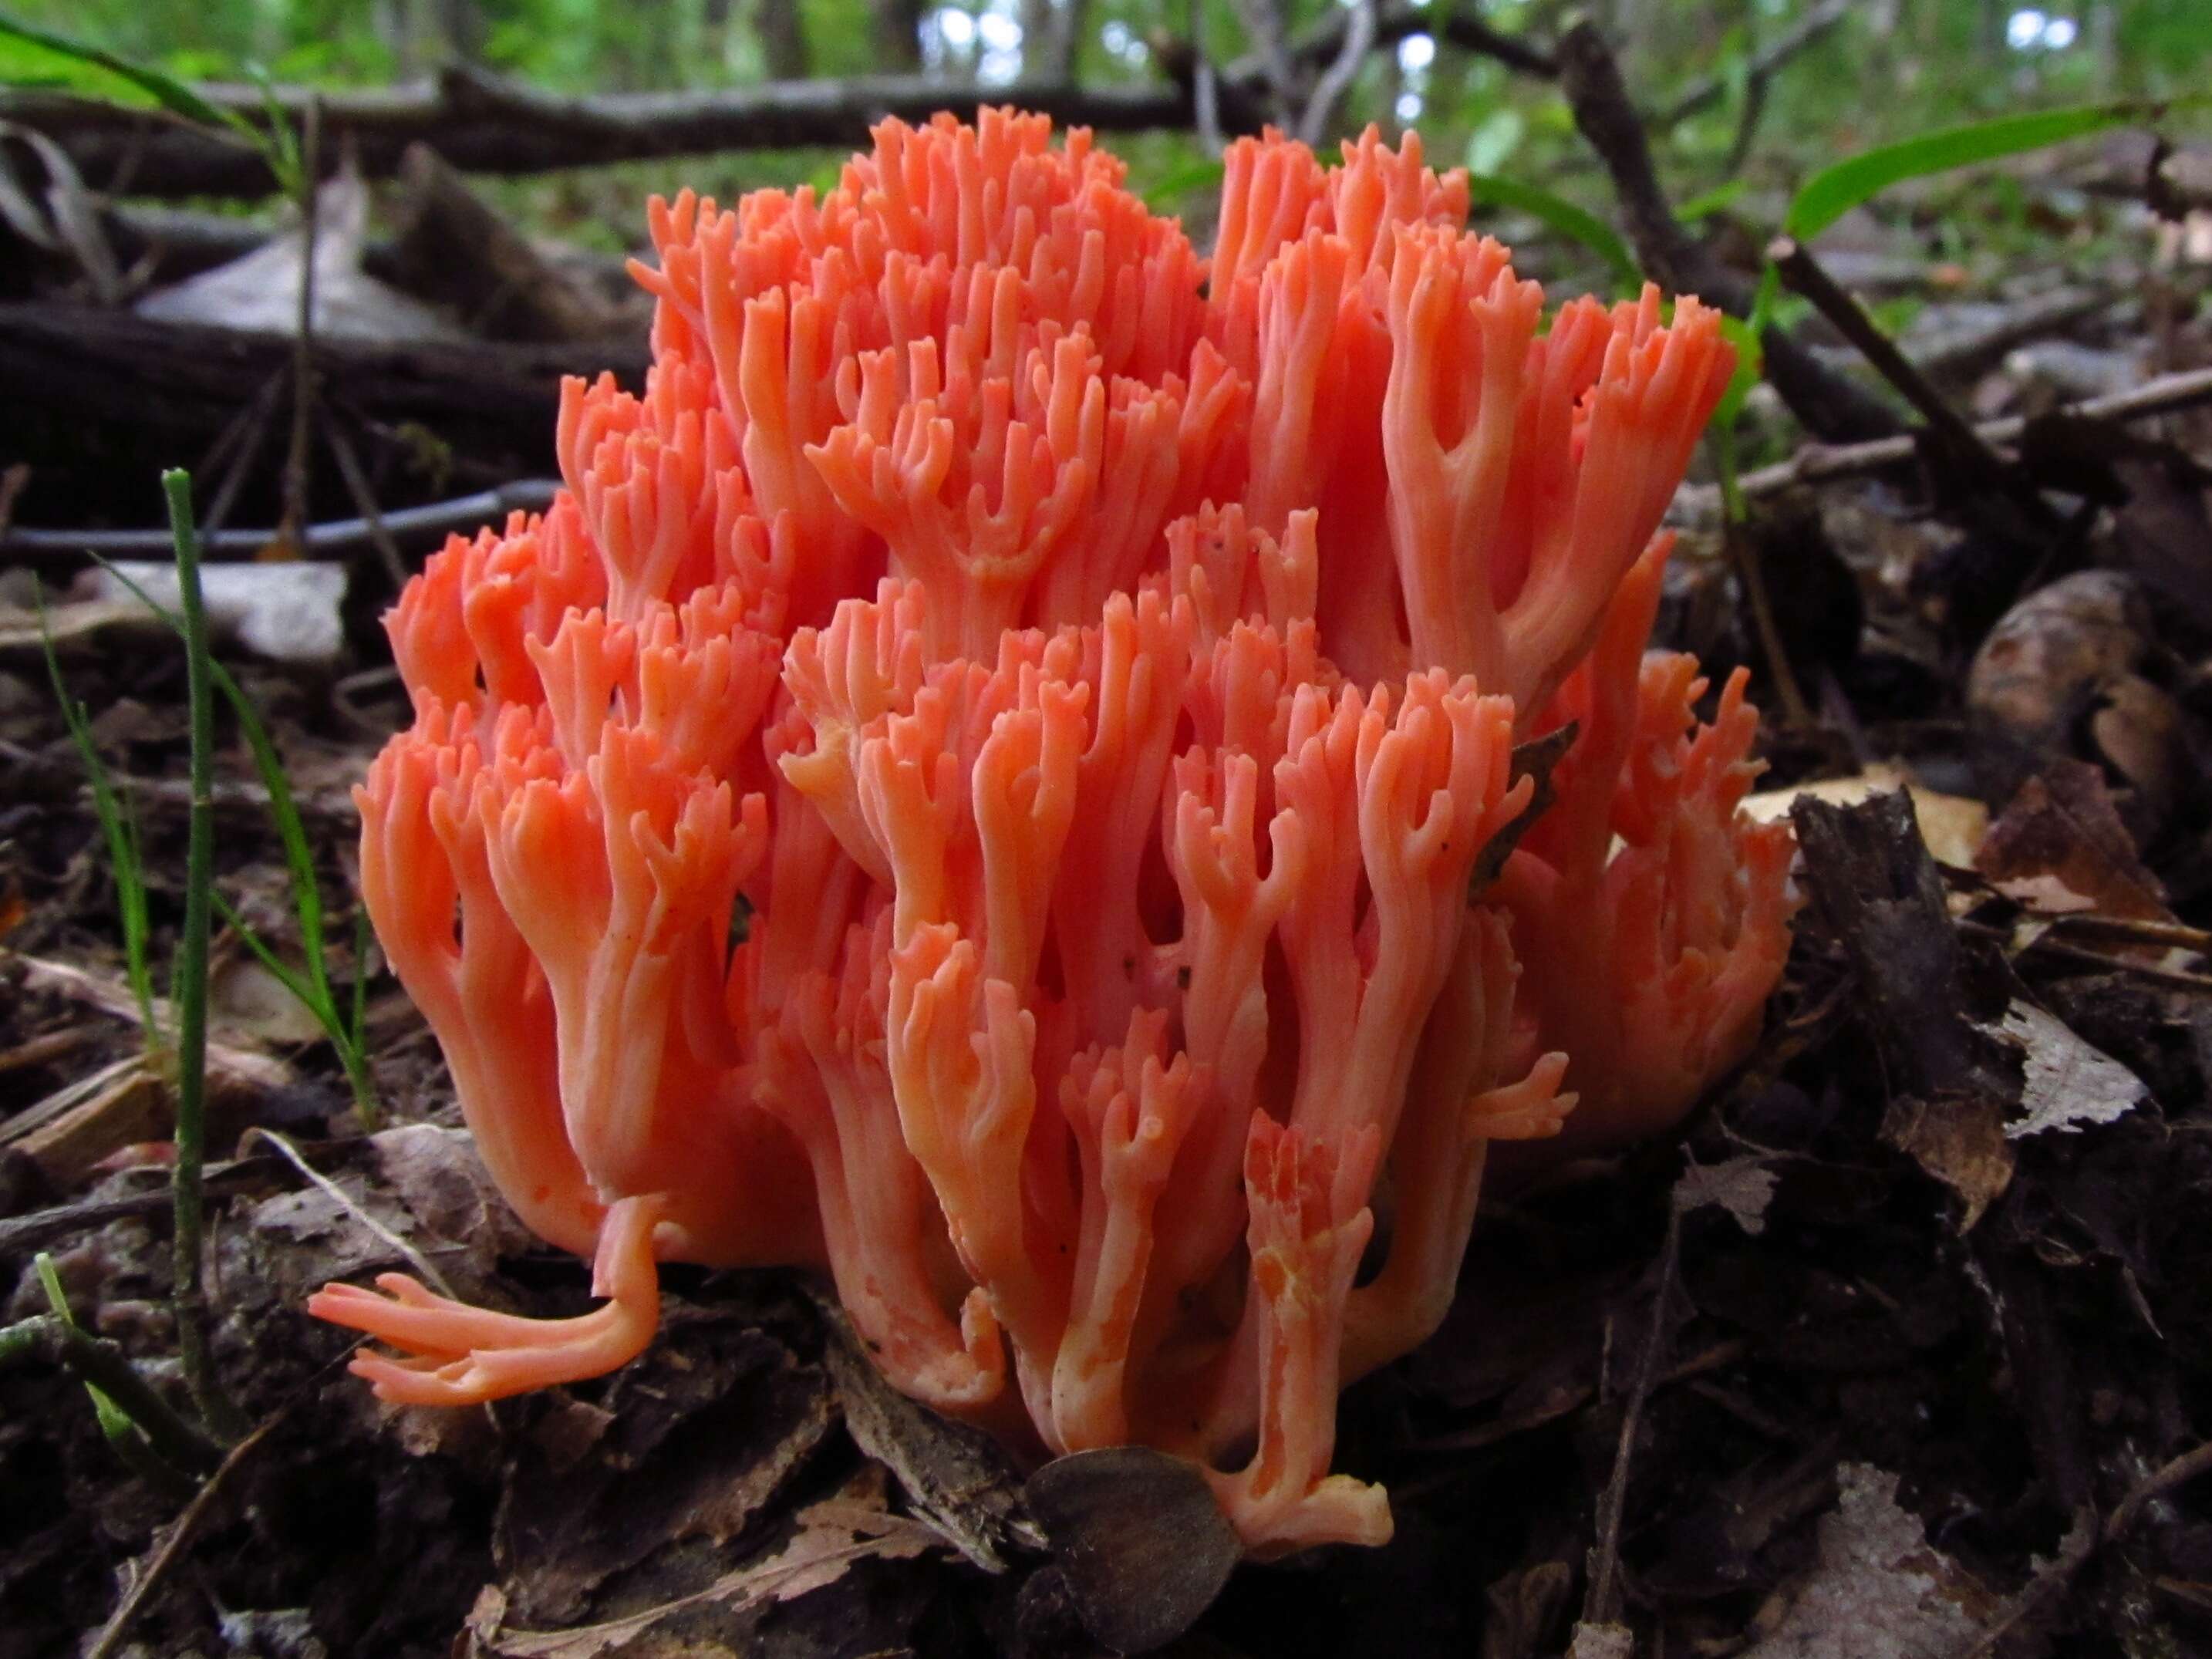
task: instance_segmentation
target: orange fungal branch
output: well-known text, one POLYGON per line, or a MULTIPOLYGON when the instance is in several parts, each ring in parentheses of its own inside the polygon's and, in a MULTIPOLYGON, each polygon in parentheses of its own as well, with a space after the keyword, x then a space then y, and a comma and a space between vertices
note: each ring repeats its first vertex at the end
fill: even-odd
POLYGON ((1276 134, 1233 145, 1212 260, 1125 189, 1118 161, 1041 118, 987 109, 974 122, 884 123, 830 189, 652 204, 654 366, 641 393, 571 380, 562 394, 556 504, 434 556, 387 620, 416 714, 362 786, 362 891, 391 962, 434 1026, 488 1168, 533 1230, 595 1262, 596 1312, 546 1322, 461 1307, 400 1276, 320 1291, 310 1310, 388 1344, 354 1365, 390 1401, 460 1405, 605 1373, 653 1340, 661 1260, 823 1269, 879 1365, 910 1394, 1051 1453, 1141 1441, 1196 1460, 1254 1553, 1389 1536, 1385 1495, 1330 1468, 1340 1387, 1421 1342, 1444 1316, 1494 1140, 1653 1133, 1679 1115, 1750 1041, 1785 949, 1787 836, 1740 817, 1756 721, 1734 678, 1704 727, 1694 663, 1644 656, 1667 546, 1657 522, 1730 369, 1729 350, 1697 301, 1573 302, 1550 319, 1501 246, 1466 230, 1467 181, 1369 133, 1330 165, 1276 134), (1513 744, 1577 720, 1554 805, 1486 892, 1468 892, 1481 849, 1529 803, 1513 744))

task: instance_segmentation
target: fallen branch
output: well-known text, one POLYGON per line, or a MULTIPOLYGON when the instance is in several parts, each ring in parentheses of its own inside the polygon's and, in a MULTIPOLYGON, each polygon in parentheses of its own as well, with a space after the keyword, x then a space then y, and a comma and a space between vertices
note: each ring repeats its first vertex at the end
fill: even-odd
MULTIPOLYGON (((1851 14, 1856 0, 1822 0, 1794 25, 1756 52, 1745 67, 1742 78, 1748 95, 1756 97, 1759 88, 1790 59, 1819 41, 1851 14)), ((1690 87, 1650 118, 1656 127, 1669 127, 1723 100, 1735 83, 1734 77, 1716 74, 1690 87)))
MULTIPOLYGON (((454 64, 435 77, 381 88, 322 92, 325 150, 333 159, 350 148, 365 178, 393 177, 410 144, 428 142, 450 165, 466 173, 527 173, 649 158, 753 149, 855 146, 873 122, 889 114, 915 121, 975 96, 975 91, 926 76, 788 82, 713 90, 559 94, 454 64)), ((0 113, 58 140, 94 188, 109 195, 264 197, 276 186, 258 154, 230 136, 152 112, 51 92, 21 92, 0 98, 0 113)), ((1188 89, 1171 83, 1087 88, 1068 83, 1022 81, 991 89, 991 97, 1106 131, 1188 128, 1193 118, 1188 89)), ((270 118, 260 88, 217 83, 198 88, 209 101, 258 123, 270 118)), ((295 125, 309 100, 307 88, 275 88, 276 106, 295 125)))
MULTIPOLYGON (((1627 235, 1645 274, 1669 292, 1694 295, 1739 318, 1749 316, 1754 293, 1749 279, 1719 262, 1676 218, 1658 181, 1644 126, 1628 95, 1616 61, 1594 24, 1578 21, 1562 38, 1559 48, 1561 84, 1578 128, 1602 161, 1613 182, 1627 235)), ((1768 380, 1807 429, 1830 441, 1853 441, 1893 435, 1901 424, 1887 406, 1860 387, 1829 370, 1790 334, 1771 325, 1760 334, 1768 380)))
MULTIPOLYGON (((381 512, 374 521, 366 517, 327 521, 307 526, 300 539, 303 556, 327 557, 374 543, 379 527, 397 544, 420 544, 502 521, 511 513, 544 511, 560 486, 555 480, 525 479, 492 490, 415 507, 381 512)), ((157 556, 168 543, 166 530, 75 531, 9 527, 0 534, 0 552, 25 556, 33 562, 78 562, 90 554, 112 560, 157 556)), ((251 557, 278 534, 272 529, 228 529, 204 537, 204 551, 215 556, 251 557)))
MULTIPOLYGON (((1916 461, 1919 453, 1919 434, 1911 433, 1853 445, 1808 444, 1784 461, 1742 475, 1738 486, 1747 497, 1767 497, 1798 485, 1871 474, 1916 461)), ((2072 417, 2122 422, 2148 419, 2212 403, 2212 368, 2187 371, 2159 377, 2124 392, 2061 406, 2052 413, 2072 417)), ((1706 517, 1719 510, 1719 491, 1711 485, 1687 485, 1677 497, 1677 511, 1691 517, 1706 517)), ((1972 430, 1984 443, 2003 446, 2018 441, 2028 423, 2024 417, 2013 416, 1975 425, 1972 430)))
MULTIPOLYGON (((563 95, 455 64, 432 78, 385 88, 320 91, 325 155, 352 155, 365 178, 394 177, 410 144, 426 143, 458 171, 523 174, 641 159, 763 149, 852 148, 866 143, 868 126, 887 115, 919 122, 943 108, 973 107, 977 89, 924 75, 773 82, 744 88, 563 95)), ((234 136, 147 111, 54 92, 18 90, 0 96, 0 114, 57 140, 95 191, 149 198, 269 196, 276 185, 259 153, 234 136)), ((1062 79, 1025 79, 988 88, 988 97, 1104 132, 1195 130, 1200 115, 1195 76, 1122 86, 1086 87, 1062 79)), ((1334 17, 1282 50, 1272 68, 1255 54, 1225 66, 1215 77, 1221 125, 1231 133, 1255 131, 1268 116, 1273 76, 1318 76, 1340 56, 1351 20, 1334 17)), ((1413 33, 1435 33, 1440 43, 1495 59, 1520 72, 1549 77, 1558 68, 1549 52, 1464 15, 1438 22, 1427 10, 1404 0, 1374 15, 1372 47, 1388 47, 1413 33)), ((261 125, 270 119, 270 104, 258 86, 214 83, 197 88, 210 103, 261 125)), ((296 126, 311 100, 309 88, 275 88, 274 108, 296 126)))

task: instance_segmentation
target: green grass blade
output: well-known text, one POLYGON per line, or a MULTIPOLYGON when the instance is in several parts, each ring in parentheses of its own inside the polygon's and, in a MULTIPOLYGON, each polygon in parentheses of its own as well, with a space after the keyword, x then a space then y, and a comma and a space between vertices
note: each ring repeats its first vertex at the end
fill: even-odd
POLYGON ((364 1051, 368 990, 370 976, 368 965, 372 939, 372 927, 366 905, 356 905, 349 1030, 350 1044, 356 1053, 364 1051))
POLYGON ((2118 126, 2151 123, 2174 111, 2212 106, 2212 94, 2168 101, 2129 100, 2008 116, 1918 135, 1847 158, 1817 172, 1797 191, 1784 220, 1784 232, 1802 241, 1814 237, 1846 213, 1896 183, 2029 151, 2118 126))
POLYGON ((334 1006, 326 1000, 319 1000, 313 987, 306 976, 283 962, 226 898, 218 888, 210 892, 215 912, 286 991, 311 1012, 337 1042, 345 1032, 334 1006))
POLYGON ((1641 270, 1625 240, 1608 225, 1585 210, 1540 187, 1495 174, 1472 173, 1468 179, 1472 199, 1476 205, 1489 203, 1531 215, 1552 231, 1583 246, 1605 264, 1617 287, 1625 294, 1634 294, 1644 283, 1641 270))
MULTIPOLYGON (((239 118, 210 102, 187 85, 154 69, 131 61, 88 43, 30 25, 0 14, 0 38, 34 47, 74 65, 90 69, 125 83, 156 106, 179 116, 217 127, 235 128, 239 118)), ((97 76, 79 79, 76 89, 89 90, 100 81, 97 76)))
MULTIPOLYGON (((324 999, 329 1000, 323 906, 312 852, 283 761, 250 699, 223 665, 210 659, 209 666, 215 684, 234 712, 268 799, 268 813, 280 839, 291 884, 294 907, 301 928, 307 971, 324 999)), ((160 605, 136 580, 104 559, 100 564, 171 629, 184 634, 183 620, 160 605)))
POLYGON ((125 945, 126 977, 139 1012, 144 1039, 150 1053, 161 1048, 163 1039, 156 1021, 149 950, 149 921, 142 850, 134 819, 116 788, 100 754, 85 708, 68 690, 52 637, 42 587, 33 590, 47 673, 67 729, 86 775, 98 823, 107 849, 125 945))
POLYGON ((174 544, 186 665, 191 757, 191 794, 185 903, 171 992, 177 1015, 176 1117, 173 1173, 174 1285, 173 1291, 180 1364, 189 1391, 209 1427, 227 1437, 235 1436, 236 1416, 216 1377, 208 1346, 203 1267, 204 1113, 209 945, 212 910, 214 718, 210 655, 200 587, 199 542, 192 515, 190 474, 173 468, 161 475, 174 544))

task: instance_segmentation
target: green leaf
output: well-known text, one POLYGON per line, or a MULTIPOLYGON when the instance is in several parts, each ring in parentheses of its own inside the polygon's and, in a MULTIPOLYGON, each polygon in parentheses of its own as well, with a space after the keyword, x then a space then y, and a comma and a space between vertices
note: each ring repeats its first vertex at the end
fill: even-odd
POLYGON ((1605 264, 1620 288, 1632 294, 1642 286, 1642 272, 1624 239, 1608 225, 1588 211, 1542 188, 1519 180, 1486 173, 1470 173, 1468 179, 1472 200, 1478 204, 1487 202, 1530 215, 1553 232, 1583 246, 1605 264))
POLYGON ((1508 106, 1496 109, 1487 115, 1469 137, 1464 164, 1472 174, 1494 174, 1519 147, 1527 131, 1527 119, 1517 109, 1508 106))
POLYGON ((2172 111, 2212 106, 2212 94, 2166 101, 2128 100, 2002 117, 1923 134, 1871 149, 1820 170, 1799 189, 1784 219, 1784 232, 1800 240, 1811 239, 1851 210, 1896 183, 2049 146, 2118 126, 2154 123, 2172 111))
POLYGON ((1158 178, 1142 185, 1138 191, 1153 212, 1172 212, 1179 209, 1188 196, 1218 187, 1224 175, 1224 166, 1221 160, 1200 156, 1170 167, 1158 178))
POLYGON ((1720 330, 1736 352, 1736 362, 1730 380, 1716 408, 1712 426, 1717 431, 1731 433, 1747 397, 1763 375, 1763 348, 1759 333, 1746 321, 1723 313, 1717 318, 1720 330))
MULTIPOLYGON (((159 71, 130 61, 99 47, 0 15, 0 39, 27 46, 62 60, 62 64, 101 71, 112 81, 119 81, 155 105, 191 119, 221 127, 233 127, 236 118, 214 106, 190 87, 159 71)), ((100 81, 70 74, 68 83, 88 91, 100 81)))
POLYGON ((1683 202, 1676 210, 1678 218, 1686 223, 1707 217, 1730 206, 1747 192, 1750 180, 1739 177, 1683 202))

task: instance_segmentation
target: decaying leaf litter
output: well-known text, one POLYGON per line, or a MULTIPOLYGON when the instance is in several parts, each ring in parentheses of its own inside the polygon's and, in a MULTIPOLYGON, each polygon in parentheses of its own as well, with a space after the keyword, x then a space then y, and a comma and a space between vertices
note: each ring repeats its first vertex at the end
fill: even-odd
MULTIPOLYGON (((386 1412, 343 1378, 343 1341, 298 1313, 323 1280, 398 1266, 488 1304, 554 1315, 586 1305, 583 1277, 514 1223, 456 1133, 434 1044, 389 981, 372 980, 364 1025, 383 1128, 368 1133, 330 1051, 234 936, 217 943, 209 1282, 216 1367, 252 1427, 185 1506, 116 1461, 76 1379, 38 1360, 1 1372, 0 1650, 53 1652, 132 1615, 106 1650, 313 1652, 511 1653, 1084 1651, 1180 1638, 1187 1651, 1626 1652, 1631 1632, 1671 1652, 2178 1653, 2212 1615, 2212 1534, 2194 1479, 2212 1429, 2204 1292, 2212 1158, 2202 1141, 2212 1040, 2208 802, 2206 418, 2035 425, 2038 408, 2212 358, 2200 325, 2143 328, 2202 268, 2123 271, 2129 294, 2021 345, 1939 351, 1946 393, 1975 416, 2028 415, 2027 454, 2057 466, 2067 518, 2037 526, 1943 471, 1824 477, 1756 501, 1747 532, 1809 720, 1770 731, 1777 811, 1802 783, 1836 779, 1796 812, 1808 907, 1760 1049, 1680 1139, 1487 1197, 1451 1322, 1429 1346, 1346 1395, 1342 1462, 1395 1494, 1395 1542, 1229 1572, 1212 1509, 1190 1503, 1172 1463, 1137 1454, 1025 1483, 994 1447, 885 1390, 818 1296, 786 1276, 671 1272, 666 1334, 642 1363, 605 1381, 447 1418, 386 1412)), ((142 1072, 101 848, 75 758, 39 678, 35 628, 4 645, 0 936, 0 1243, 17 1279, 9 1322, 46 1311, 31 1255, 46 1250, 77 1316, 172 1387, 163 1090, 142 1072)), ((137 817, 155 934, 174 927, 184 835, 181 665, 127 610, 94 596, 56 606, 65 672, 137 817)), ((352 982, 346 787, 402 711, 352 600, 346 676, 225 653, 277 736, 332 907, 331 977, 352 982)), ((218 810, 222 891, 263 936, 296 947, 283 852, 235 754, 218 810)), ((1668 641, 1771 672, 1711 531, 1671 594, 1668 641)))

